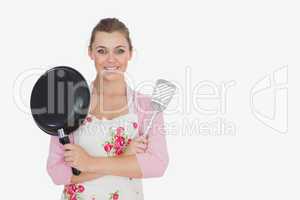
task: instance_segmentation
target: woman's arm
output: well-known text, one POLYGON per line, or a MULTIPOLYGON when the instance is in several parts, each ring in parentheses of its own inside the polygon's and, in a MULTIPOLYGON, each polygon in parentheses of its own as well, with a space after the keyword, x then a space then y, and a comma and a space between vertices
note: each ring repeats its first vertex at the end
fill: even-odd
MULTIPOLYGON (((88 155, 84 149, 78 145, 74 144, 66 144, 64 146, 67 151, 65 153, 65 160, 68 165, 77 169, 81 171, 81 172, 101 174, 104 175, 110 175, 127 177, 138 178, 143 178, 142 172, 136 158, 136 155, 124 155, 108 157, 96 157, 88 155)), ((74 179, 74 182, 78 181, 74 179)))
POLYGON ((99 173, 82 172, 81 172, 79 176, 72 175, 70 183, 73 184, 75 184, 84 182, 92 180, 100 177, 104 175, 99 173))
POLYGON ((114 157, 106 157, 97 158, 94 160, 94 164, 91 165, 95 167, 91 170, 94 171, 106 172, 106 174, 113 175, 129 177, 134 178, 142 178, 142 172, 136 158, 136 154, 144 153, 147 149, 148 143, 148 139, 144 136, 139 136, 141 137, 134 138, 131 142, 126 148, 125 152, 122 154, 118 156, 114 157))
MULTIPOLYGON (((153 122, 152 126, 148 133, 148 147, 146 152, 136 155, 138 162, 141 168, 143 174, 143 178, 159 177, 163 176, 167 168, 169 161, 169 157, 167 147, 166 137, 166 133, 164 125, 164 121, 163 112, 159 112, 153 122)), ((135 104, 136 111, 138 115, 139 127, 139 134, 142 135, 144 134, 144 131, 149 123, 154 111, 152 106, 151 97, 138 92, 135 92, 136 99, 135 104)))
MULTIPOLYGON (((92 175, 87 177, 87 178, 91 177, 92 178, 98 174, 105 175, 111 175, 128 177, 137 178, 142 178, 142 173, 136 158, 136 154, 143 153, 147 150, 148 140, 143 136, 133 139, 131 142, 126 148, 125 152, 120 155, 112 157, 94 157, 89 155, 83 148, 78 145, 74 144, 68 144, 64 145, 65 150, 69 150, 64 153, 66 163, 70 166, 74 167, 86 173, 90 173, 92 175)), ((74 178, 74 182, 78 182, 75 176, 74 178)), ((86 176, 83 176, 83 179, 85 179, 86 176)))
MULTIPOLYGON (((71 168, 65 164, 64 157, 64 149, 63 145, 59 143, 59 139, 55 136, 51 136, 50 142, 49 153, 47 163, 47 171, 52 180, 54 184, 59 185, 64 185, 69 184, 71 180, 72 174, 71 168)), ((71 142, 73 141, 73 137, 70 137, 71 142)))
MULTIPOLYGON (((159 113, 156 117, 153 124, 148 133, 147 146, 146 151, 137 153, 134 155, 125 155, 113 157, 108 157, 92 158, 91 164, 88 170, 92 172, 97 172, 104 173, 108 175, 124 176, 129 177, 136 178, 140 178, 161 177, 165 172, 168 166, 169 160, 166 141, 165 136, 165 131, 164 126, 163 113, 159 113)), ((142 122, 147 123, 147 119, 149 121, 151 117, 151 113, 148 113, 145 117, 141 119, 142 122)))
POLYGON ((106 174, 107 175, 111 175, 127 177, 136 178, 142 178, 142 172, 138 163, 135 155, 122 155, 124 156, 106 157, 95 157, 92 159, 90 167, 87 170, 91 172, 102 173, 106 174))
MULTIPOLYGON (((143 174, 143 178, 159 177, 163 176, 167 168, 169 161, 169 157, 167 147, 164 124, 163 114, 161 111, 156 117, 153 122, 153 124, 149 131, 148 136, 148 144, 147 149, 144 153, 136 154, 137 161, 141 169, 143 174)), ((141 120, 139 124, 143 124, 147 125, 151 118, 152 114, 148 113, 144 117, 140 117, 141 120)), ((143 129, 141 129, 141 134, 143 134, 143 129)))
MULTIPOLYGON (((65 163, 64 158, 64 153, 65 153, 63 145, 59 143, 58 137, 54 136, 51 136, 49 154, 47 162, 47 171, 55 185, 66 185, 72 183, 80 183, 86 181, 92 180, 99 177, 103 176, 103 174, 82 172, 79 176, 74 176, 70 167, 65 163)), ((69 135, 71 143, 73 143, 73 137, 69 135)))

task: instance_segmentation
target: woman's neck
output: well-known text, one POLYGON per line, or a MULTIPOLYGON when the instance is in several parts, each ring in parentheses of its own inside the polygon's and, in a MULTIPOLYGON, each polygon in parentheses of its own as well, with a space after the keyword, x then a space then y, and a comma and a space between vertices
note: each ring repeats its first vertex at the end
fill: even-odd
POLYGON ((93 86, 96 90, 97 95, 104 96, 122 96, 126 95, 126 83, 124 79, 123 78, 118 80, 111 80, 113 81, 106 80, 102 78, 97 75, 94 82, 93 81, 93 86))

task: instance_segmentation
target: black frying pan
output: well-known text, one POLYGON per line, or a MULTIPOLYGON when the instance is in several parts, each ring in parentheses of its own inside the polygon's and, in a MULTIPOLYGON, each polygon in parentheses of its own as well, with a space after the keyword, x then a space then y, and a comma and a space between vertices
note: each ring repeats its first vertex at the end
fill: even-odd
MULTIPOLYGON (((48 134, 59 137, 60 144, 64 144, 70 143, 68 135, 77 129, 83 121, 87 115, 90 103, 90 94, 89 87, 85 79, 79 72, 72 68, 64 66, 59 66, 46 71, 38 80, 35 84, 32 91, 30 103, 32 115, 39 128, 48 134)), ((79 175, 80 171, 72 167, 73 175, 79 175)))

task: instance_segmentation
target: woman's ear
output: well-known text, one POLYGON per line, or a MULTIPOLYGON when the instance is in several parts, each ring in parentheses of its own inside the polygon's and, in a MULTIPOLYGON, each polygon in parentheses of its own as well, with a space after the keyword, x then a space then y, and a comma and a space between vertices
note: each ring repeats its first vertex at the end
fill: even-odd
POLYGON ((90 47, 88 49, 88 54, 92 61, 93 59, 94 61, 94 56, 90 47))

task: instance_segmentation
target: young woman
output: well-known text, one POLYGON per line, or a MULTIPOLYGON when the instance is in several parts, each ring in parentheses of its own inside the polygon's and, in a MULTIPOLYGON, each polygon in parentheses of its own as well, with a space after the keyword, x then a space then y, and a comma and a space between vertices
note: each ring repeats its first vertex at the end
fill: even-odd
POLYGON ((132 90, 127 84, 124 76, 128 63, 132 56, 132 45, 128 29, 122 22, 115 18, 107 18, 101 20, 94 28, 92 32, 88 52, 89 56, 95 64, 96 76, 91 85, 91 103, 89 113, 85 121, 71 136, 71 144, 61 145, 56 137, 51 137, 50 148, 47 166, 47 171, 56 185, 65 185, 61 199, 103 200, 108 199, 116 200, 121 199, 126 200, 143 199, 142 178, 159 177, 163 175, 168 165, 168 155, 165 137, 163 117, 162 113, 157 115, 147 136, 143 136, 145 127, 150 120, 152 114, 151 99, 147 96, 132 90), (78 177, 72 174, 71 167, 79 169, 81 173, 78 177))

